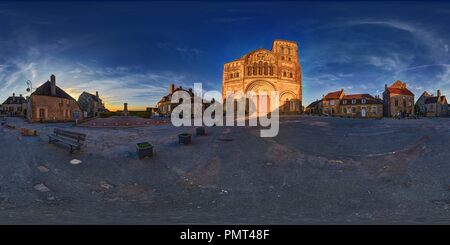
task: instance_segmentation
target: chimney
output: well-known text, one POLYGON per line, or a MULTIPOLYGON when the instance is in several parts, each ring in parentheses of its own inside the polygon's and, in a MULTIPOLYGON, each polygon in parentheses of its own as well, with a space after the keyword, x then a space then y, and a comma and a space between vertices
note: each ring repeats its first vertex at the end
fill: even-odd
POLYGON ((55 75, 52 74, 50 78, 51 91, 51 95, 54 96, 56 95, 56 79, 55 75))
POLYGON ((96 92, 96 94, 97 100, 99 98, 99 94, 97 90, 96 92))
POLYGON ((19 97, 22 97, 22 94, 20 94, 19 97))
POLYGON ((170 85, 170 93, 171 95, 174 91, 174 85, 172 82, 170 85))
POLYGON ((13 100, 15 100, 15 93, 12 94, 13 100))
POLYGON ((386 83, 385 85, 385 90, 389 89, 388 88, 388 85, 386 83))
POLYGON ((441 96, 441 91, 439 90, 437 90, 437 94, 438 100, 441 96))

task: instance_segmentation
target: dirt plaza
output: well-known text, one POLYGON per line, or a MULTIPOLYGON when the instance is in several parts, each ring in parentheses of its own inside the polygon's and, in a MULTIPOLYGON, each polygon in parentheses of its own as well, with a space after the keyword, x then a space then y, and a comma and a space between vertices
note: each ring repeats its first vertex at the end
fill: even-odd
POLYGON ((450 139, 450 118, 398 120, 390 119, 373 120, 304 116, 287 116, 281 118, 279 135, 273 138, 259 138, 260 129, 255 127, 206 127, 207 136, 195 136, 195 127, 176 128, 170 124, 157 124, 143 127, 113 128, 77 127, 67 123, 30 124, 19 118, 7 118, 8 125, 14 125, 16 129, 0 127, 0 223, 5 224, 225 224, 230 223, 255 224, 421 224, 448 223, 450 219, 450 151, 447 143, 450 139), (48 144, 48 136, 55 127, 87 134, 87 140, 82 150, 71 155, 63 145, 48 144), (139 161, 135 151, 135 143, 149 140, 154 146, 154 156, 139 161), (182 132, 192 132, 192 145, 179 145, 177 135, 182 132), (19 130, 22 126, 37 130, 39 136, 21 136, 19 130), (79 161, 72 165, 74 158, 79 161))

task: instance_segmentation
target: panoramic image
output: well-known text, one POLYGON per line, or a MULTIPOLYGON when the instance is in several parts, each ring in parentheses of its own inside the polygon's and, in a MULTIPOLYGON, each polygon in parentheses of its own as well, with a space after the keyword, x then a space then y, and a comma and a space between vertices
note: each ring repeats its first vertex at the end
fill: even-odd
POLYGON ((0 225, 64 224, 127 225, 228 225, 344 225, 351 224, 387 225, 450 224, 450 110, 446 96, 450 96, 450 2, 325 2, 287 1, 178 2, 146 1, 128 2, 83 1, 79 2, 1 2, 0 8, 0 225))

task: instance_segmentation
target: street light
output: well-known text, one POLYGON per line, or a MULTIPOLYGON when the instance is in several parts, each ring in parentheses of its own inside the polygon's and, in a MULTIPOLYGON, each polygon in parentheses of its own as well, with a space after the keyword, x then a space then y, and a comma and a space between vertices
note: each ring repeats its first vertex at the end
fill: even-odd
POLYGON ((33 88, 32 87, 32 82, 29 80, 27 80, 26 83, 28 87, 26 90, 28 92, 32 92, 33 88))

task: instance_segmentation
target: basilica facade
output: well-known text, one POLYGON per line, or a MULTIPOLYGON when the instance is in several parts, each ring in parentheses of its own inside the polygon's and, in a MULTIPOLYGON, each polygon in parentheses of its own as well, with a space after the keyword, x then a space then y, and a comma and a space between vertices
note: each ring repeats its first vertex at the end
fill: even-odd
MULTIPOLYGON (((257 49, 231 62, 224 64, 223 72, 222 95, 224 99, 224 105, 226 102, 226 95, 227 91, 235 93, 239 92, 246 95, 251 90, 257 94, 262 91, 270 96, 272 91, 279 91, 279 106, 280 112, 297 112, 301 111, 302 103, 302 76, 298 53, 298 46, 296 42, 281 40, 274 40, 271 50, 263 49, 257 49)), ((258 99, 255 103, 266 100, 271 111, 275 109, 273 105, 270 105, 270 98, 263 100, 258 99)), ((261 108, 259 104, 255 108, 261 108)))

